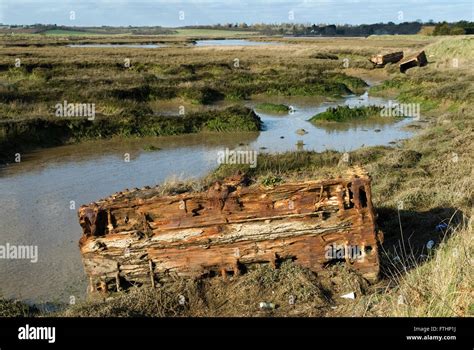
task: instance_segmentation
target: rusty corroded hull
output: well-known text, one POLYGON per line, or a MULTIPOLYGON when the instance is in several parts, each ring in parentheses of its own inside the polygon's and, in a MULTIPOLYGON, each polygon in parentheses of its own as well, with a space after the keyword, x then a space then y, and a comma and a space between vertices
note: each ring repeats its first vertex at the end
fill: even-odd
POLYGON ((425 52, 423 51, 422 51, 417 54, 402 61, 399 66, 401 74, 402 73, 404 73, 409 69, 413 67, 422 67, 427 65, 428 63, 425 52))
POLYGON ((161 196, 156 188, 119 194, 102 201, 81 207, 79 211, 79 218, 83 233, 80 244, 85 270, 89 277, 91 292, 119 290, 135 284, 155 284, 175 275, 197 278, 216 274, 224 276, 241 274, 252 264, 267 263, 277 267, 281 261, 289 259, 314 271, 319 271, 328 263, 341 260, 370 280, 376 280, 379 271, 378 248, 381 238, 376 234, 374 212, 371 200, 370 178, 362 169, 356 168, 337 178, 282 184, 270 188, 258 185, 249 185, 246 177, 239 177, 215 184, 203 192, 187 192, 171 196, 161 196))

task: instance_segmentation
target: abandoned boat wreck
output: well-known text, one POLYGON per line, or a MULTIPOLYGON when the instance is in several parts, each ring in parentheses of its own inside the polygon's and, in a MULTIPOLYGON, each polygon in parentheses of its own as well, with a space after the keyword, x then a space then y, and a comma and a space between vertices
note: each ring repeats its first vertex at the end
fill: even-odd
POLYGON ((402 73, 404 73, 409 69, 413 67, 423 67, 427 65, 428 63, 425 52, 423 51, 422 51, 408 58, 407 58, 401 62, 399 66, 401 74, 402 73))
POLYGON ((385 66, 386 64, 399 62, 404 56, 403 50, 398 52, 396 52, 385 54, 379 54, 371 56, 372 57, 368 60, 373 63, 375 69, 376 68, 380 68, 385 66))
POLYGON ((125 289, 132 285, 150 285, 154 287, 173 275, 195 278, 217 275, 225 276, 243 273, 254 264, 268 263, 277 268, 280 262, 289 259, 316 272, 335 261, 342 261, 370 281, 376 280, 379 272, 378 247, 382 240, 382 234, 376 232, 374 210, 372 205, 370 177, 362 168, 354 167, 335 178, 281 184, 270 187, 251 183, 245 175, 238 175, 221 182, 217 182, 202 192, 186 192, 173 195, 162 195, 157 187, 116 194, 106 199, 81 207, 78 214, 83 233, 79 244, 86 272, 90 280, 89 291, 106 293, 125 289))

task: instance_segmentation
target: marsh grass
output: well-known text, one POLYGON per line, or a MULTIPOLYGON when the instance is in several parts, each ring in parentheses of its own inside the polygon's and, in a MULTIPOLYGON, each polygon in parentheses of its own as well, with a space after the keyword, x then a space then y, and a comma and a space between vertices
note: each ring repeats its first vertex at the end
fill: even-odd
POLYGON ((34 316, 38 314, 38 310, 34 307, 30 306, 22 301, 17 300, 13 300, 3 299, 0 295, 0 317, 30 317, 34 316))
POLYGON ((347 106, 329 107, 327 110, 316 115, 309 120, 314 123, 333 123, 331 122, 339 123, 344 122, 364 120, 365 121, 370 120, 374 121, 381 120, 385 120, 388 118, 399 118, 397 117, 383 117, 382 114, 384 107, 374 106, 351 107, 347 106))
POLYGON ((191 42, 180 37, 134 36, 122 35, 83 37, 0 35, 0 43, 6 46, 0 49, 0 120, 2 124, 2 155, 11 147, 19 147, 24 150, 80 141, 95 138, 165 135, 204 131, 218 132, 255 131, 259 129, 259 121, 241 113, 228 113, 213 104, 243 103, 254 96, 310 96, 315 98, 328 97, 334 98, 363 91, 367 85, 362 80, 334 70, 337 65, 330 60, 316 60, 306 57, 295 61, 293 48, 284 46, 268 48, 209 48, 175 47, 191 42), (94 123, 84 120, 54 120, 55 105, 62 102, 95 104, 97 117, 94 123), (103 48, 80 48, 63 46, 72 43, 126 43, 132 40, 136 43, 167 43, 170 47, 156 49, 103 48), (185 117, 172 119, 162 115, 162 106, 171 101, 178 101, 185 109, 185 117), (21 60, 21 67, 13 67, 12 55, 21 60), (124 58, 130 59, 130 67, 124 65, 124 58), (235 66, 234 61, 237 56, 240 64, 235 66), (42 130, 36 135, 31 135, 38 129, 42 130))
POLYGON ((33 118, 14 121, 0 121, 0 148, 2 152, 1 159, 14 149, 16 153, 21 149, 28 149, 32 147, 45 147, 77 142, 84 140, 120 137, 167 136, 189 133, 208 132, 256 132, 261 129, 262 123, 259 117, 250 109, 240 106, 230 106, 222 109, 201 111, 187 114, 183 116, 166 116, 154 115, 151 110, 138 107, 130 111, 122 110, 123 116, 119 118, 108 116, 98 116, 93 120, 82 118, 33 118))
POLYGON ((255 110, 270 113, 281 114, 285 114, 289 112, 290 110, 289 106, 288 106, 284 104, 264 103, 260 103, 255 106, 255 110))
MULTIPOLYGON (((150 101, 179 98, 196 105, 211 104, 220 100, 241 101, 257 94, 265 94, 269 96, 339 96, 363 91, 366 85, 361 79, 348 76, 342 72, 330 72, 336 65, 327 59, 317 63, 309 58, 295 61, 291 57, 295 54, 287 47, 264 49, 259 47, 242 49, 230 48, 221 49, 205 48, 170 48, 152 50, 111 48, 84 48, 58 47, 52 44, 61 44, 61 38, 46 39, 43 47, 13 45, 31 45, 29 37, 3 36, 0 41, 12 47, 0 48, 0 83, 5 86, 0 90, 0 100, 5 103, 26 101, 30 105, 41 103, 53 106, 60 101, 76 101, 108 106, 108 113, 112 115, 115 105, 117 110, 131 106, 135 102, 145 105, 150 101), (15 68, 9 58, 10 53, 21 59, 21 67, 15 68), (131 61, 130 67, 124 66, 124 56, 131 61), (238 56, 240 66, 234 67, 234 61, 238 56), (260 59, 254 60, 256 54, 260 59)), ((16 120, 28 117, 21 108, 10 112, 16 120)), ((110 40, 118 40, 114 35, 110 40)))

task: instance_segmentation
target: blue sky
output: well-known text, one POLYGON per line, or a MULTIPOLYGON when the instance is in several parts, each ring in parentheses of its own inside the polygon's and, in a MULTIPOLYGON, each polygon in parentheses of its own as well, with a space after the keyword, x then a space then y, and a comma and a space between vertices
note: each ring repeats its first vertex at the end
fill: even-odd
POLYGON ((12 24, 54 23, 60 25, 95 26, 105 25, 118 26, 149 26, 158 25, 170 27, 188 25, 244 22, 249 23, 279 23, 283 22, 353 24, 385 22, 391 21, 395 23, 420 19, 426 21, 430 19, 441 21, 474 20, 474 0, 292 0, 143 0, 0 0, 0 23, 12 24), (75 20, 70 19, 71 10, 75 12, 75 20))

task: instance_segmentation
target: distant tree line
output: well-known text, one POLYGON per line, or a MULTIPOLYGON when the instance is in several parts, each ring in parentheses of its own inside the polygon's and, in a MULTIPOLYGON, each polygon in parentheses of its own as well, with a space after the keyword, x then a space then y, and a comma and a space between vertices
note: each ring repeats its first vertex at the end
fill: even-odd
POLYGON ((474 22, 462 21, 450 24, 446 22, 438 23, 435 27, 434 32, 433 30, 433 35, 455 35, 474 34, 474 22))
POLYGON ((347 24, 343 25, 337 25, 315 24, 311 25, 287 23, 277 24, 266 24, 260 23, 249 25, 244 23, 228 24, 219 24, 211 26, 195 26, 186 28, 225 29, 255 31, 267 35, 280 35, 303 36, 363 36, 389 34, 415 34, 419 32, 423 25, 421 22, 408 22, 397 24, 390 22, 386 24, 382 23, 366 25, 351 25, 347 24))
POLYGON ((332 36, 355 36, 355 37, 375 35, 394 34, 416 34, 422 29, 423 24, 419 22, 407 22, 396 24, 392 22, 385 23, 354 25, 316 25, 314 24, 310 27, 305 28, 302 33, 295 33, 295 35, 299 35, 332 36))
MULTIPOLYGON (((291 23, 271 24, 257 23, 253 24, 239 23, 230 23, 210 25, 188 26, 183 28, 196 29, 219 29, 223 30, 257 32, 266 35, 311 36, 345 36, 364 37, 372 35, 389 35, 418 34, 423 27, 430 28, 429 32, 433 35, 451 35, 474 34, 474 22, 462 21, 452 23, 442 22, 436 23, 431 20, 426 23, 419 20, 412 22, 394 23, 392 22, 384 23, 353 25, 347 24, 339 25, 329 24, 299 24, 291 23)), ((59 26, 55 24, 11 25, 2 25, 0 22, 0 32, 5 31, 5 27, 16 30, 20 32, 41 33, 54 29, 59 30, 68 30, 81 31, 87 33, 114 34, 120 34, 125 33, 154 35, 165 34, 173 34, 177 32, 174 29, 157 26, 139 27, 130 26, 114 27, 109 26, 93 27, 77 27, 59 26)))
POLYGON ((384 23, 353 25, 347 24, 342 25, 326 24, 313 24, 311 25, 287 23, 277 24, 268 24, 258 23, 249 25, 245 23, 231 23, 201 26, 189 26, 185 28, 204 29, 222 29, 258 32, 267 35, 313 36, 347 36, 364 37, 372 35, 390 35, 417 34, 425 26, 433 28, 432 35, 445 35, 474 34, 474 22, 462 21, 454 23, 449 23, 445 22, 437 23, 431 20, 426 23, 418 20, 412 22, 394 23, 392 22, 384 23))

